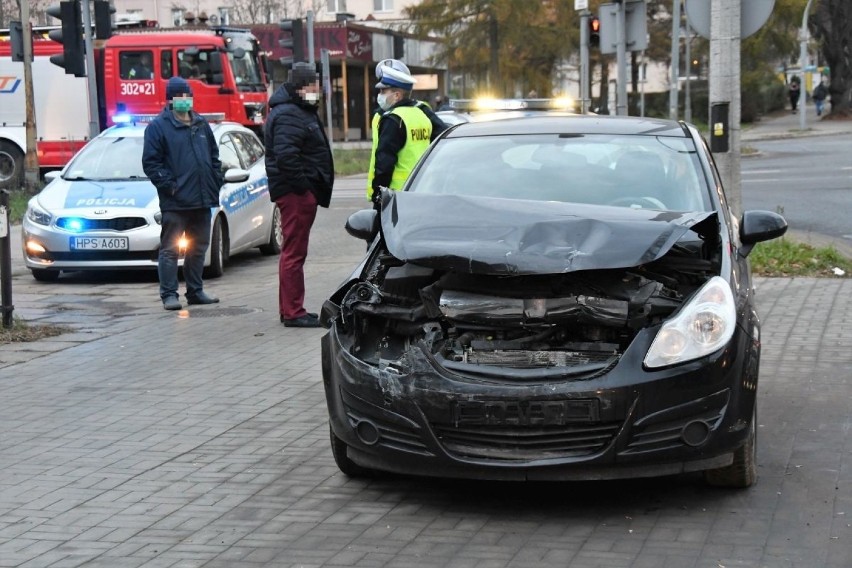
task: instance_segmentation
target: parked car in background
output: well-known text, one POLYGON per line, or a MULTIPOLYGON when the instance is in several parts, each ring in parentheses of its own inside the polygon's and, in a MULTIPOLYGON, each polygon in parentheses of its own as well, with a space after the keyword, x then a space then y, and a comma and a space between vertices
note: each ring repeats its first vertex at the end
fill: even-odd
POLYGON ((756 401, 760 352, 760 330, 747 256, 756 243, 783 235, 788 225, 776 212, 750 211, 733 218, 707 145, 693 126, 673 121, 540 112, 507 114, 503 119, 459 124, 434 141, 401 192, 383 191, 380 211, 362 210, 349 217, 347 231, 371 243, 365 259, 323 306, 322 320, 329 330, 322 340, 323 374, 330 419, 331 448, 338 467, 349 476, 379 471, 450 477, 516 480, 596 479, 652 476, 702 470, 711 484, 746 488, 756 479, 756 401))
MULTIPOLYGON (((88 143, 60 173, 48 174, 51 183, 29 201, 22 225, 24 262, 37 280, 56 280, 61 271, 156 268, 159 247, 161 218, 156 190, 141 168, 145 124, 130 123, 109 128, 88 143)), ((252 248, 259 248, 263 254, 277 254, 280 250, 280 212, 269 199, 263 145, 252 131, 236 123, 212 123, 211 127, 218 145, 226 182, 221 189, 219 207, 212 209, 211 242, 205 262, 207 278, 221 275, 230 256, 252 248)))

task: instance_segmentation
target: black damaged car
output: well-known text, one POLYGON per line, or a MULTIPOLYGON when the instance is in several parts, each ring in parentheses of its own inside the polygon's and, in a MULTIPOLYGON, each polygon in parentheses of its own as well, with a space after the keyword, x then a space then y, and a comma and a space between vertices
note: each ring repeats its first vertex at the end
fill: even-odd
POLYGON ((402 192, 383 191, 380 211, 362 210, 349 217, 347 231, 371 243, 364 261, 323 306, 322 320, 329 330, 322 340, 323 374, 329 414, 333 455, 339 468, 349 476, 381 471, 448 477, 508 480, 559 480, 643 477, 702 470, 709 484, 745 488, 756 480, 756 399, 760 351, 759 324, 747 257, 754 244, 783 235, 787 222, 773 212, 750 211, 733 218, 707 145, 692 126, 672 121, 619 117, 574 116, 547 114, 461 124, 449 130, 430 147, 402 192))

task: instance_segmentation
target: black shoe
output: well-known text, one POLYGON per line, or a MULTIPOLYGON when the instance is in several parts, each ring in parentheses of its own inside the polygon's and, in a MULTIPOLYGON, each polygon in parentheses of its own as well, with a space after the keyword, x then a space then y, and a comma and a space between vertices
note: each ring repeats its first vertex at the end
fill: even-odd
MULTIPOLYGON (((306 315, 307 316, 318 319, 318 314, 309 312, 307 312, 306 315)), ((280 322, 283 323, 290 320, 288 320, 282 315, 280 315, 280 322)))
POLYGON ((206 293, 202 291, 192 296, 187 295, 187 303, 190 305, 198 305, 219 303, 220 299, 206 294, 206 293))
POLYGON ((313 328, 321 327, 318 317, 314 314, 306 314, 298 318, 292 319, 284 319, 283 323, 285 327, 290 327, 313 328))
POLYGON ((170 311, 181 310, 183 306, 180 302, 178 296, 169 296, 162 299, 164 309, 170 311))

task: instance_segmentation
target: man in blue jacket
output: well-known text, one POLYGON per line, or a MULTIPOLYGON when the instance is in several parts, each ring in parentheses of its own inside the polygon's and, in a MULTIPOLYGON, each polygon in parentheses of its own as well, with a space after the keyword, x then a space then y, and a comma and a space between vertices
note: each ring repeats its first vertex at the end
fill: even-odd
POLYGON ((210 242, 211 208, 219 206, 219 191, 223 181, 218 149, 212 130, 204 118, 192 111, 192 93, 187 81, 179 77, 173 77, 167 82, 166 92, 167 106, 147 127, 144 134, 143 169, 157 189, 162 217, 158 270, 161 299, 166 310, 178 310, 182 308, 178 291, 178 270, 179 240, 184 234, 188 242, 183 264, 186 287, 187 304, 216 304, 219 299, 204 293, 202 275, 205 257, 210 242))
POLYGON ((279 301, 280 321, 287 327, 320 327, 318 315, 306 311, 303 304, 305 295, 304 266, 308 249, 309 235, 319 206, 327 208, 330 202, 334 180, 333 158, 327 137, 317 114, 320 92, 319 77, 314 66, 307 63, 299 62, 293 65, 287 81, 269 99, 270 110, 264 128, 265 164, 269 182, 270 197, 280 209, 283 242, 279 262, 279 301))

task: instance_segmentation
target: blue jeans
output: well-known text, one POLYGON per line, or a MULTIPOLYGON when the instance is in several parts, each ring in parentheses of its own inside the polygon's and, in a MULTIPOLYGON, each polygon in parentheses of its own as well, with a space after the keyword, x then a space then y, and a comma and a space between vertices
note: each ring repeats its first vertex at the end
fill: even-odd
POLYGON ((817 115, 821 115, 823 111, 824 107, 824 99, 814 99, 817 115))
POLYGON ((175 211, 163 211, 158 262, 159 289, 161 300, 171 296, 178 297, 178 274, 179 240, 184 234, 188 242, 183 267, 187 297, 193 297, 203 290, 202 274, 206 252, 209 246, 211 219, 210 207, 198 209, 175 211))

